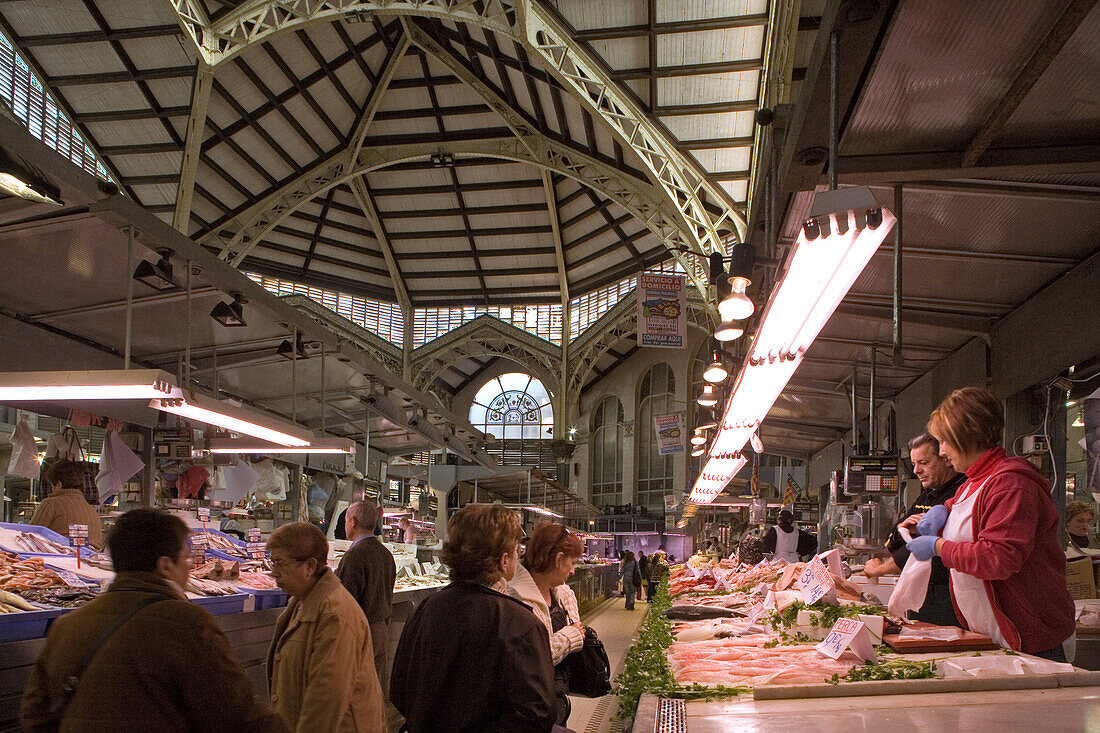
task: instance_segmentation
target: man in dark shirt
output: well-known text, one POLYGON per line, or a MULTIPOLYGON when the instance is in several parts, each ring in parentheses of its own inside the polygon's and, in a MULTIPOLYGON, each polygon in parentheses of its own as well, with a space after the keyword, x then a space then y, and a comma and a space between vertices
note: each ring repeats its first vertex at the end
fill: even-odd
MULTIPOLYGON (((939 442, 927 432, 911 440, 908 445, 914 470, 921 482, 922 492, 899 522, 912 515, 926 512, 933 506, 940 505, 950 499, 965 480, 965 475, 957 472, 949 462, 940 455, 939 442)), ((940 558, 933 557, 931 575, 925 601, 921 609, 910 614, 913 619, 946 626, 959 626, 951 598, 949 586, 950 574, 940 558)), ((886 548, 890 555, 884 558, 868 560, 864 572, 870 577, 900 573, 910 554, 896 529, 889 537, 886 548)))
POLYGON ((345 531, 352 544, 341 560, 336 573, 343 585, 362 608, 369 624, 374 653, 374 661, 384 695, 387 687, 385 674, 388 639, 388 625, 392 610, 392 600, 396 571, 396 564, 391 553, 373 532, 378 515, 378 507, 373 501, 366 499, 348 506, 345 518, 345 531))

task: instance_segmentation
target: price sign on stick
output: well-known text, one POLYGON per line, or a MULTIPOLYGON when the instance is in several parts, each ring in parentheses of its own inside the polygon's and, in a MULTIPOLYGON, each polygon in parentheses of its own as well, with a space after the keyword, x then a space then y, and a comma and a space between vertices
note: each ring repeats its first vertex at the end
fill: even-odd
POLYGON ((253 542, 251 541, 246 544, 246 552, 251 559, 264 559, 266 555, 266 543, 262 542, 253 542))
POLYGON ((799 579, 801 599, 805 604, 811 605, 822 598, 828 596, 835 599, 835 584, 832 576, 819 557, 815 558, 807 564, 799 579))
POLYGON ((208 536, 204 533, 193 535, 191 539, 191 553, 196 562, 202 562, 205 558, 205 554, 208 544, 208 536))
POLYGON ((80 524, 70 524, 68 528, 71 546, 76 547, 77 565, 78 570, 81 566, 81 554, 80 549, 88 544, 89 530, 88 525, 80 524))
POLYGON ((197 517, 200 522, 204 523, 210 521, 210 507, 198 507, 196 510, 197 517))
POLYGON ((833 659, 837 659, 849 648, 863 660, 878 663, 870 633, 862 621, 845 618, 840 618, 834 625, 825 639, 815 647, 819 652, 833 659))
POLYGON ((261 538, 261 532, 260 528, 256 527, 248 528, 247 535, 248 542, 260 542, 261 538))

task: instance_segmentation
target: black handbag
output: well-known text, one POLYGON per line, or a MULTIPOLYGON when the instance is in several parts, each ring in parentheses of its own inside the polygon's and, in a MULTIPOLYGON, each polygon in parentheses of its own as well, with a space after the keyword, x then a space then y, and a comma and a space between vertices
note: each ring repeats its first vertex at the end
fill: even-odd
POLYGON ((567 664, 569 693, 592 698, 602 697, 611 691, 610 672, 610 664, 603 644, 596 633, 591 627, 587 627, 583 648, 567 656, 563 663, 567 664))

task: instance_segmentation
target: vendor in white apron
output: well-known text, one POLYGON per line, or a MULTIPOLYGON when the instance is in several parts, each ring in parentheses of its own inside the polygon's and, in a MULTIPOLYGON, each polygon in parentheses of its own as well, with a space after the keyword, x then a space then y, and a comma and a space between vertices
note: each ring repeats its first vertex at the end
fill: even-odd
POLYGON ((1050 496, 1050 484, 1031 463, 1021 458, 1009 457, 1001 446, 1004 428, 1002 403, 988 390, 972 387, 954 391, 931 415, 927 430, 939 440, 943 456, 968 477, 953 499, 903 523, 920 533, 906 546, 919 561, 939 556, 950 572, 951 593, 959 620, 969 629, 986 635, 1003 647, 1064 663, 1063 643, 1075 632, 1074 605, 1065 584, 1065 559, 1058 541, 1059 518, 1050 496))
POLYGON ((817 540, 813 535, 796 527, 794 523, 794 515, 790 510, 784 509, 779 513, 777 525, 770 528, 763 538, 763 552, 772 554, 772 559, 782 559, 792 563, 798 562, 800 558, 814 554, 817 550, 817 540))

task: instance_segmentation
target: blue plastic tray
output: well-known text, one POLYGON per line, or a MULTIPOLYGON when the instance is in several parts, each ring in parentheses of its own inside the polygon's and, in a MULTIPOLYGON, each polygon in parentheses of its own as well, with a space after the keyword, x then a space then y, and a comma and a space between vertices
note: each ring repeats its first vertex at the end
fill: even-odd
POLYGON ((217 616, 243 612, 245 602, 248 596, 245 592, 230 595, 206 597, 191 599, 192 602, 204 608, 213 615, 217 616))
MULTIPOLYGON (((62 545, 69 546, 70 539, 44 526, 36 525, 0 522, 0 528, 26 532, 35 533, 62 545)), ((13 553, 30 556, 55 557, 59 555, 42 553, 27 553, 25 550, 0 544, 0 549, 13 553)), ((96 554, 94 550, 86 546, 79 549, 83 558, 96 554)))
POLYGON ((245 586, 237 586, 241 591, 253 596, 255 599, 255 610, 260 610, 283 607, 287 605, 289 599, 288 594, 278 589, 256 589, 245 586))
MULTIPOLYGON (((205 532, 222 537, 229 540, 234 544, 241 547, 245 547, 245 543, 235 536, 220 531, 212 527, 208 526, 205 532)), ((201 533, 203 530, 199 527, 192 527, 191 530, 192 534, 201 533)))
POLYGON ((0 614, 0 643, 20 641, 41 638, 45 636, 50 624, 57 618, 71 609, 52 609, 8 614, 0 614))

